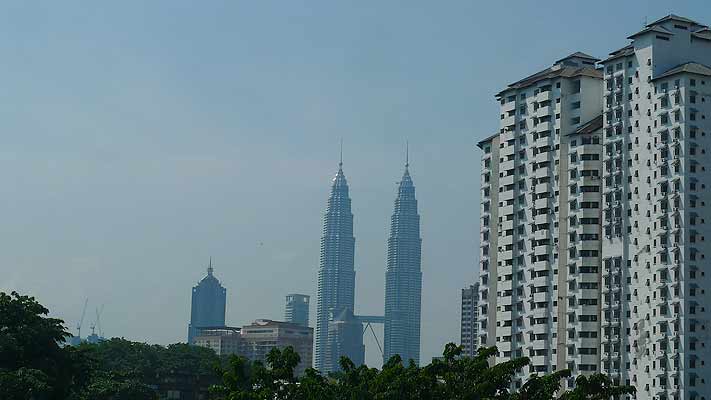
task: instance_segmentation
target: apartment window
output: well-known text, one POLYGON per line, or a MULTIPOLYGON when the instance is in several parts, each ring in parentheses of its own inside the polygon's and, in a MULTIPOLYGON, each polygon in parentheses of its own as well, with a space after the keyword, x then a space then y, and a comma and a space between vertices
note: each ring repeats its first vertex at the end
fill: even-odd
POLYGON ((573 82, 572 93, 580 93, 581 89, 581 84, 580 80, 577 80, 573 82))
POLYGON ((694 79, 690 79, 690 86, 696 86, 696 80, 694 79))
POLYGON ((580 122, 580 117, 574 117, 571 119, 571 123, 575 125, 575 124, 579 124, 580 122))
POLYGON ((575 102, 573 102, 572 105, 572 109, 580 109, 581 107, 581 102, 579 101, 575 102))

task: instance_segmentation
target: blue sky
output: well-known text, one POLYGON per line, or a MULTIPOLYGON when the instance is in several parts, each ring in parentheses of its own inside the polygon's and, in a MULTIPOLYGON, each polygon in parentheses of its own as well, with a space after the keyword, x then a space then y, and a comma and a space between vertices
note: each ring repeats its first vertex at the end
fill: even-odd
MULTIPOLYGON (((322 213, 337 164, 339 140, 344 139, 344 169, 350 183, 355 221, 358 313, 382 313, 386 240, 396 187, 403 170, 405 140, 410 142, 411 170, 419 198, 423 241, 423 361, 439 353, 446 342, 459 340, 459 289, 475 280, 478 242, 479 154, 473 143, 497 130, 498 111, 493 95, 510 82, 547 66, 554 60, 578 50, 601 57, 627 43, 626 37, 649 21, 672 12, 711 24, 711 8, 703 1, 653 1, 541 2, 409 1, 208 1, 124 1, 118 2, 3 2, 0 6, 0 73, 4 77, 0 95, 0 192, 1 216, 0 289, 32 293, 73 326, 87 297, 91 308, 105 304, 102 325, 107 335, 163 344, 185 340, 191 288, 204 274, 209 255, 214 257, 216 274, 228 289, 228 322, 239 326, 257 318, 282 318, 284 295, 292 291, 315 295, 322 213)), ((368 363, 379 366, 378 351, 369 338, 368 363)))

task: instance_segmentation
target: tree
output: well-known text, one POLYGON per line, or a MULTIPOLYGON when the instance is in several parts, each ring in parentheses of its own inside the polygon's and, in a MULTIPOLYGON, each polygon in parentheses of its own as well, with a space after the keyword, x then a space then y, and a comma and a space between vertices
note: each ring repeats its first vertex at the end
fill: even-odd
POLYGON ((88 372, 84 359, 80 353, 71 348, 60 346, 70 334, 65 330, 62 320, 47 317, 50 311, 36 301, 34 297, 22 296, 15 292, 8 294, 0 292, 0 399, 65 399, 72 396, 87 384, 88 372))
POLYGON ((571 391, 564 393, 561 397, 562 400, 606 400, 620 396, 630 394, 634 394, 637 389, 633 386, 626 385, 620 386, 616 385, 608 376, 598 373, 587 377, 583 375, 578 376, 575 382, 575 388, 571 391))

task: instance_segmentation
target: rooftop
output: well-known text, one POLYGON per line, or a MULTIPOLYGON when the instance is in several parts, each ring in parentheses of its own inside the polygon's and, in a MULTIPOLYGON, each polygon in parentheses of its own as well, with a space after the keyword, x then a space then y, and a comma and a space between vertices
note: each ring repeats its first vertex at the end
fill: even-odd
POLYGON ((575 131, 568 135, 579 134, 589 134, 594 133, 600 130, 603 126, 603 117, 601 113, 600 115, 578 127, 575 131))
POLYGON ((540 81, 560 77, 565 77, 588 76, 596 78, 602 78, 602 73, 596 69, 593 65, 581 66, 572 66, 563 64, 562 62, 570 59, 577 58, 585 59, 594 63, 600 60, 581 52, 576 52, 568 56, 559 60, 552 66, 513 83, 508 85, 507 88, 498 93, 495 97, 501 97, 506 91, 528 87, 540 81))
POLYGON ((664 78, 681 73, 690 73, 694 74, 707 76, 711 76, 711 67, 706 65, 694 62, 686 62, 688 63, 681 64, 666 71, 653 79, 656 80, 664 78))
POLYGON ((491 135, 484 139, 483 139, 477 143, 477 147, 478 147, 481 149, 483 149, 483 145, 489 142, 491 142, 491 140, 499 135, 499 133, 494 133, 496 134, 491 135))

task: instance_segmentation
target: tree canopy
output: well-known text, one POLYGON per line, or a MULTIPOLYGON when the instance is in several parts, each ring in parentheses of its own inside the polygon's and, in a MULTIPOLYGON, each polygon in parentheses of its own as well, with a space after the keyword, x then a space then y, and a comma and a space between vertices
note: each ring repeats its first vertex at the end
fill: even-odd
POLYGON ((272 349, 264 362, 248 360, 238 356, 220 358, 211 349, 175 343, 166 347, 134 342, 116 338, 96 344, 83 344, 75 348, 61 345, 68 336, 61 320, 48 317, 48 310, 31 297, 0 292, 0 398, 10 400, 155 400, 169 391, 178 391, 188 398, 208 397, 217 400, 399 400, 405 399, 442 400, 547 400, 559 397, 564 400, 604 400, 636 392, 633 386, 618 386, 607 376, 600 374, 577 377, 574 390, 561 389, 561 382, 572 375, 569 370, 564 370, 544 375, 531 375, 524 385, 516 391, 511 390, 512 380, 521 369, 529 364, 529 359, 524 357, 492 365, 490 361, 497 352, 496 347, 482 348, 475 357, 463 357, 461 347, 451 343, 445 346, 442 358, 422 367, 394 356, 380 369, 358 366, 346 357, 340 359, 340 372, 325 376, 310 368, 300 378, 293 375, 300 357, 291 347, 272 349))

